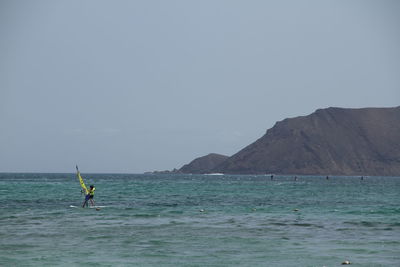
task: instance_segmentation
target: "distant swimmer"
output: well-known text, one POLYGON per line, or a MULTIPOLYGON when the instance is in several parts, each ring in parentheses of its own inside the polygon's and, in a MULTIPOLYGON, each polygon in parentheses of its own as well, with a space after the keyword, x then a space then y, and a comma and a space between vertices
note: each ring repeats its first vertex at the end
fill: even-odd
POLYGON ((274 176, 272 175, 271 175, 270 178, 272 181, 274 176))
POLYGON ((297 176, 296 177, 295 175, 294 180, 297 181, 297 176))
POLYGON ((326 176, 327 181, 329 178, 329 176, 326 176))
POLYGON ((362 175, 360 179, 363 180, 364 179, 362 175))
POLYGON ((89 187, 88 192, 85 197, 85 201, 83 203, 82 207, 88 206, 88 202, 90 199, 91 205, 91 206, 95 206, 94 199, 93 200, 94 196, 95 187, 92 185, 90 185, 90 189, 89 187))

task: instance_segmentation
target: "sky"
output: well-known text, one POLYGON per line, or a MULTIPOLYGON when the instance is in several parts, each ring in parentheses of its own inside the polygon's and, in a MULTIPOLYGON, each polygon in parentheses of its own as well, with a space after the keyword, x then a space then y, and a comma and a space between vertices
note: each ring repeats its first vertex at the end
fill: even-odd
POLYGON ((259 138, 278 121, 291 117, 307 115, 320 108, 335 107, 357 108, 368 107, 394 107, 400 104, 400 1, 336 0, 293 1, 177 0, 159 0, 115 1, 93 0, 80 1, 40 0, 34 1, 0 0, 0 172, 74 172, 77 163, 82 172, 111 173, 131 173, 178 168, 197 157, 212 153, 232 155, 259 138))

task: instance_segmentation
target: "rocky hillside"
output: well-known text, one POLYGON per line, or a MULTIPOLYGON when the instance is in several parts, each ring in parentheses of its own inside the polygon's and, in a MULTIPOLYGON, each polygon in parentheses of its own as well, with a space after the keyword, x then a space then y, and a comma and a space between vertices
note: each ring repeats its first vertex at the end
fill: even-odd
MULTIPOLYGON (((310 115, 287 119, 276 123, 274 127, 268 130, 265 135, 231 157, 224 160, 216 167, 210 170, 211 164, 198 165, 195 169, 197 173, 215 172, 245 174, 263 174, 267 173, 286 174, 298 174, 367 175, 400 175, 400 107, 394 108, 368 108, 356 109, 334 108, 320 109, 310 115)), ((192 162, 192 166, 196 165, 192 162)))
POLYGON ((197 158, 188 164, 183 166, 179 171, 179 172, 184 173, 212 173, 214 168, 220 164, 228 158, 228 156, 221 155, 219 154, 212 153, 205 156, 197 158))

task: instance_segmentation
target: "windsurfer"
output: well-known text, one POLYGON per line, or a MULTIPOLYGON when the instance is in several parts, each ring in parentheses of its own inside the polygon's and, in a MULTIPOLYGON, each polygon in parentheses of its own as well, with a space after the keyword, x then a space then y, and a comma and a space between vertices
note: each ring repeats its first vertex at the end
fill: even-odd
POLYGON ((90 200, 92 206, 95 206, 94 200, 93 197, 94 199, 94 194, 95 188, 92 184, 88 190, 88 192, 85 197, 85 201, 83 203, 82 207, 88 206, 88 201, 90 200))

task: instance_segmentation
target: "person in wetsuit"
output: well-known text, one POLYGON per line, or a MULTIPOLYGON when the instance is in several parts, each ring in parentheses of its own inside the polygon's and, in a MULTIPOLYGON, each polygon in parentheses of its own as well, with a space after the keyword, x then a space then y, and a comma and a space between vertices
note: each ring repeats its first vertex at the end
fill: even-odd
POLYGON ((95 187, 92 185, 91 184, 89 190, 88 188, 88 193, 85 197, 85 200, 82 206, 83 207, 88 206, 88 201, 90 200, 92 206, 95 206, 94 199, 94 195, 95 187))

